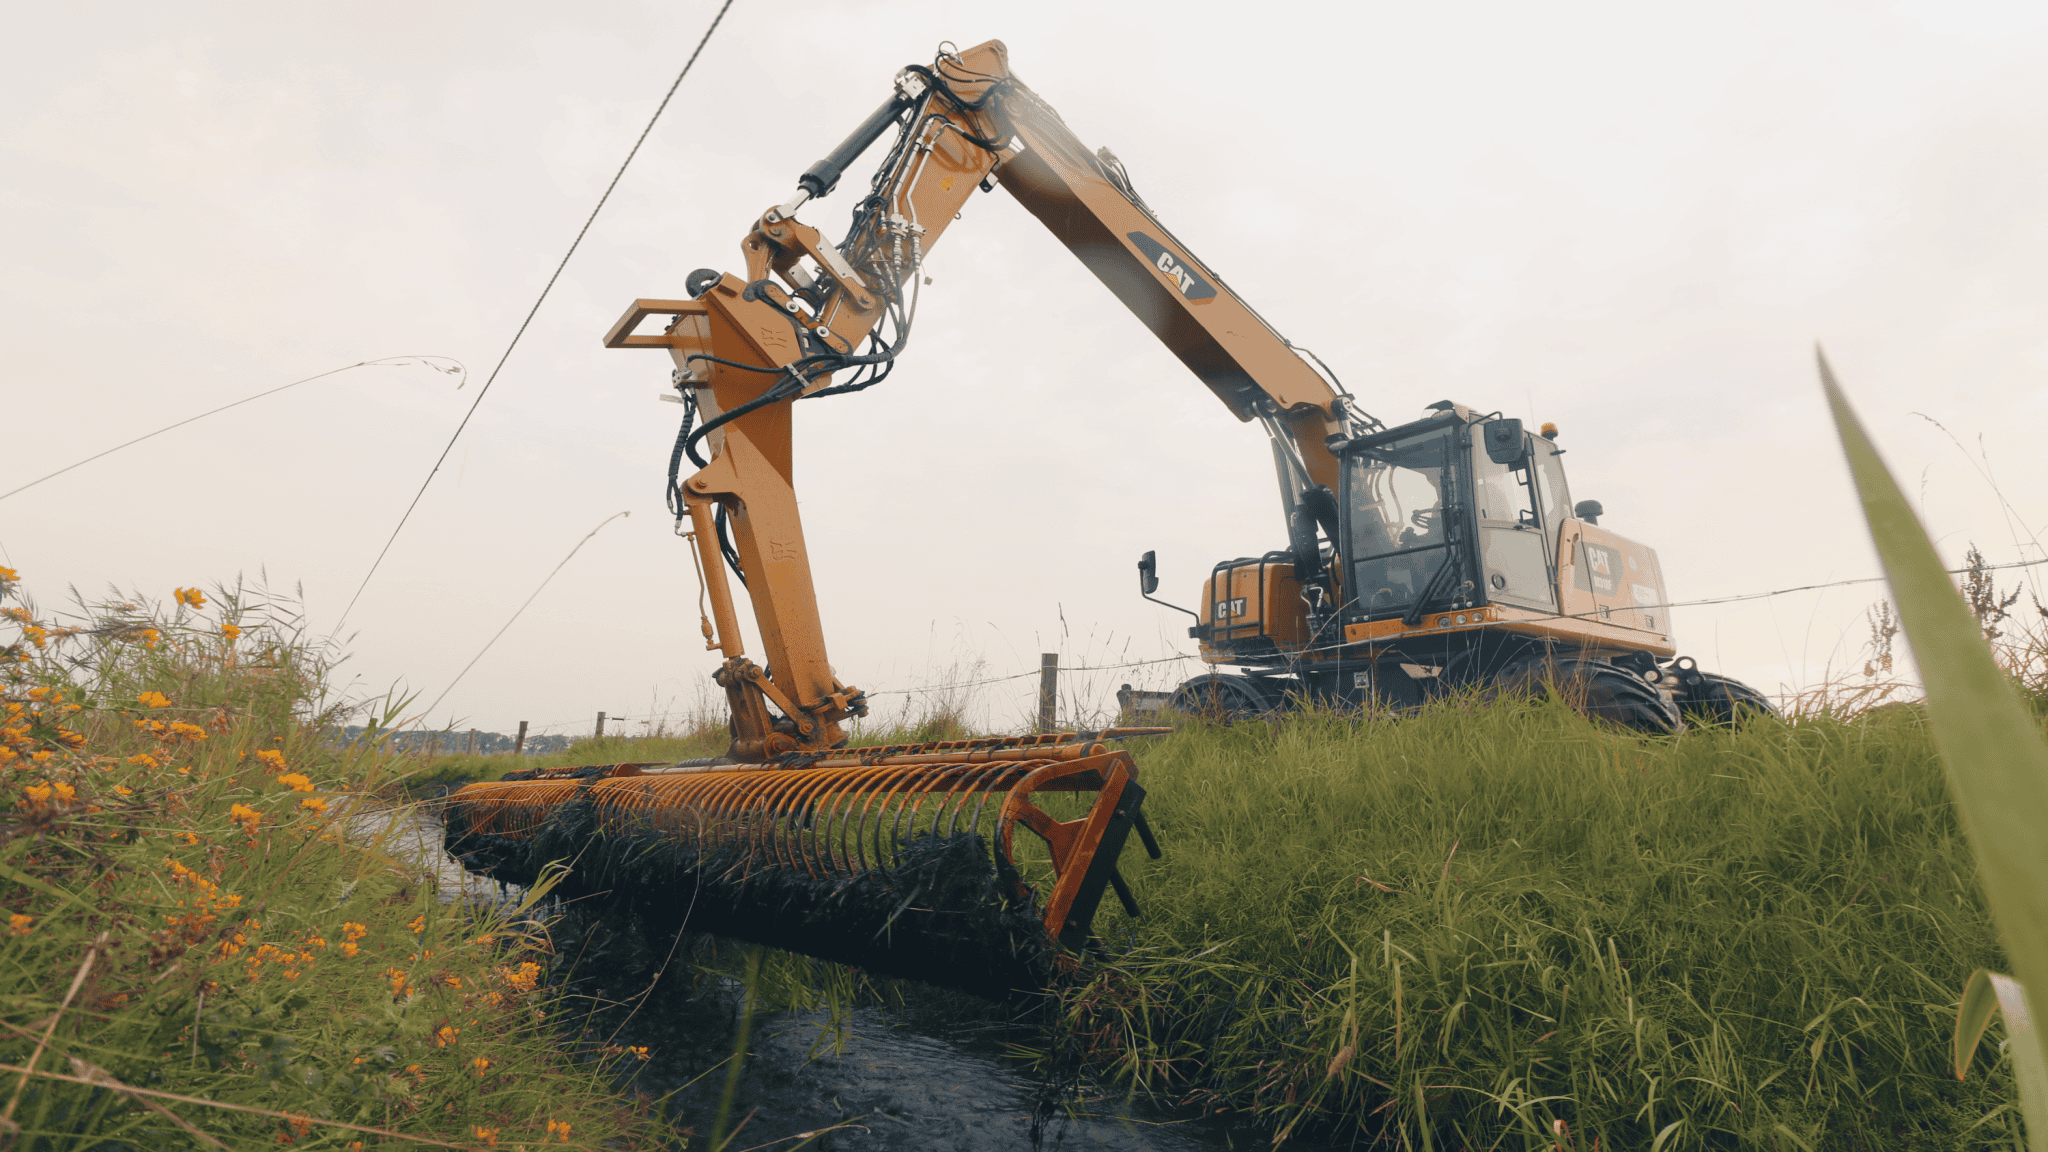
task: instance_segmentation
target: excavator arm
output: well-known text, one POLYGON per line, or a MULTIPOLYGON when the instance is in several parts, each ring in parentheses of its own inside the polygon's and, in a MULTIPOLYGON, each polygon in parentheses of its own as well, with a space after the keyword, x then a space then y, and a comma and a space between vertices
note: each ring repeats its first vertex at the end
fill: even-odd
POLYGON ((607 347, 666 348, 689 411, 672 466, 672 499, 691 541, 712 611, 703 624, 707 645, 727 657, 716 675, 732 706, 734 759, 757 762, 843 743, 841 721, 866 712, 863 693, 838 681, 828 663, 794 486, 791 423, 793 401, 859 390, 879 381, 908 343, 926 256, 975 190, 1001 185, 1041 221, 1242 421, 1261 420, 1272 439, 1284 503, 1296 513, 1305 490, 1338 487, 1333 444, 1372 423, 1152 215, 1110 153, 1088 153, 1053 111, 1010 73, 1005 46, 994 41, 899 72, 894 93, 837 148, 801 176, 795 197, 763 213, 743 242, 744 276, 701 269, 689 278, 690 300, 637 300, 606 338, 607 347), (894 128, 896 136, 840 245, 795 218, 804 203, 832 192, 846 166, 894 128), (744 655, 724 565, 745 581, 768 662, 765 670, 744 655), (650 315, 671 318, 659 334, 637 331, 650 315), (677 484, 673 474, 686 455, 699 471, 677 484))

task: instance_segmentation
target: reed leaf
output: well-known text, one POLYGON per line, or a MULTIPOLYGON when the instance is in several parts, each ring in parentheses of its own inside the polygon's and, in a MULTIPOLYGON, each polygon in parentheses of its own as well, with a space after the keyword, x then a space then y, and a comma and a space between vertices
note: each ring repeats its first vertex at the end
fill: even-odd
MULTIPOLYGON (((2020 986, 2048 989, 2048 841, 2039 834, 2048 817, 2048 749, 2037 723, 1997 662, 1924 531, 1850 405, 1823 354, 1817 353, 1820 377, 1904 631, 1923 678, 1932 730, 1967 838, 1973 850, 1988 903, 2020 986)), ((2048 1089, 2022 1069, 2042 1065, 2041 1037, 2008 1015, 2008 1037, 2021 1087, 2021 1104, 2031 1149, 2048 1151, 2048 1089), (2019 1057, 2020 1048, 2031 1048, 2031 1061, 2019 1057)))

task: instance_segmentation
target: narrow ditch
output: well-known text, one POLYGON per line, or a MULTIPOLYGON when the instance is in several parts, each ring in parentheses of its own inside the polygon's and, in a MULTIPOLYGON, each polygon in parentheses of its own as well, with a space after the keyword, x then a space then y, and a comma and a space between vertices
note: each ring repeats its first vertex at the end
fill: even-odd
MULTIPOLYGON (((1119 1152, 1200 1152, 1268 1146, 1271 1139, 1252 1128, 1047 1083, 1012 1047, 1039 1040, 1033 1029, 1004 1019, 1001 1009, 953 993, 935 993, 928 1002, 852 1008, 837 1024, 825 1008, 757 1013, 730 1118, 744 1125, 728 1150, 796 1146, 798 1133, 821 1132, 806 1149, 908 1152, 1098 1149, 1119 1152)), ((656 981, 650 993, 645 974, 659 969, 669 942, 609 930, 586 921, 571 928, 578 989, 618 1005, 592 1018, 610 1033, 583 1039, 648 1049, 648 1061, 632 1069, 630 1089, 668 1100, 667 1112, 699 1148, 717 1112, 746 994, 739 980, 717 976, 656 981)), ((444 899, 505 900, 509 890, 471 875, 441 849, 442 827, 430 808, 363 807, 347 819, 357 835, 385 834, 386 851, 416 863, 436 876, 444 899)))

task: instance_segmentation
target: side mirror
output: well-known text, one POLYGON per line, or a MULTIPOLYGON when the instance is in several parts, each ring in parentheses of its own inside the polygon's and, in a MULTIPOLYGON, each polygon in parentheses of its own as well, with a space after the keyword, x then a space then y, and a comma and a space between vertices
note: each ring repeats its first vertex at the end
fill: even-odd
POLYGON ((1604 513, 1604 508, 1598 500, 1583 500, 1576 503, 1574 507, 1574 515, 1589 524, 1597 525, 1599 517, 1604 513))
POLYGON ((1149 596, 1157 590, 1158 580, 1156 573, 1156 551, 1146 551, 1138 563, 1141 591, 1142 595, 1149 596))
POLYGON ((1504 419, 1492 420, 1482 426, 1486 451, 1490 460, 1498 464, 1519 466, 1527 457, 1527 448, 1521 419, 1504 419))

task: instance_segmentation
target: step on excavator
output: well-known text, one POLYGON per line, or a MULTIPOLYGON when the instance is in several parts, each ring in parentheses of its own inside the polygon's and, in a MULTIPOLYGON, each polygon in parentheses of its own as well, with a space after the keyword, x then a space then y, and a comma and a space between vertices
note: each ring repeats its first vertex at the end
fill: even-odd
MULTIPOLYGON (((555 892, 637 917, 651 929, 707 931, 991 996, 1042 986, 1094 944, 1093 918, 1106 893, 1139 914, 1118 863, 1131 832, 1157 858, 1127 737, 1166 730, 1139 728, 849 749, 843 723, 868 712, 864 692, 838 680, 829 666, 792 476, 794 404, 862 391, 885 380, 910 336, 927 255, 973 194, 1004 188, 1056 236, 1239 418, 1265 430, 1279 481, 1288 546, 1212 568, 1190 631, 1208 662, 1242 669, 1194 677, 1171 694, 1181 711, 1243 715, 1302 700, 1400 711, 1460 687, 1507 693, 1559 688, 1587 714, 1657 733, 1770 709, 1761 695, 1676 658, 1656 554, 1599 526, 1596 502, 1571 504, 1554 431, 1445 400, 1421 420, 1390 428, 1365 412, 1319 359, 1284 339, 1155 217, 1109 149, 1091 152, 1010 69, 1005 45, 995 40, 900 70, 888 98, 747 231, 740 272, 701 269, 685 279, 686 298, 636 300, 604 338, 607 348, 664 350, 684 419, 669 462, 667 496, 700 579, 703 634, 730 708, 731 746, 716 759, 517 772, 455 792, 446 809, 448 849, 474 872, 529 885, 564 863, 555 892), (831 193, 849 165, 887 136, 887 149, 838 244, 797 215, 831 193), (751 600, 766 665, 744 654, 731 581, 751 600)), ((1149 551, 1139 563, 1141 594, 1155 600, 1157 563, 1149 551)))

